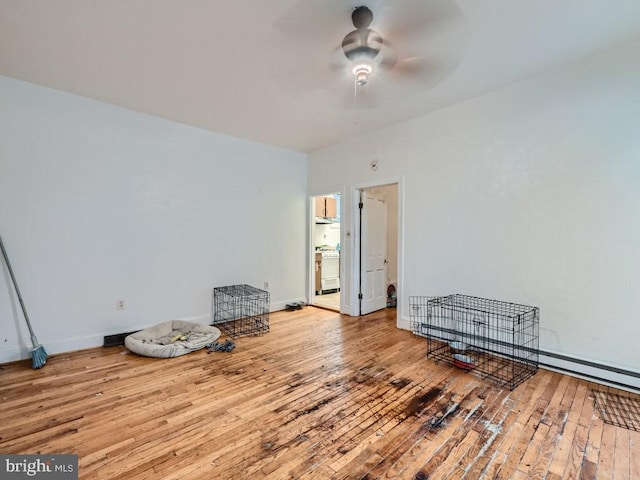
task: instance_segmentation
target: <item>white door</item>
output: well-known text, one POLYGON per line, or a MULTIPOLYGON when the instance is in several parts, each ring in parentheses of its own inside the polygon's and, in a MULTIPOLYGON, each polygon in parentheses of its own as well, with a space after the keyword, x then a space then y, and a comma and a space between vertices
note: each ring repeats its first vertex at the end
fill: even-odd
POLYGON ((384 200, 376 198, 364 190, 361 194, 361 201, 362 205, 361 214, 361 301, 360 313, 363 315, 386 307, 386 280, 387 274, 386 270, 387 264, 386 256, 387 246, 387 231, 386 210, 384 200))

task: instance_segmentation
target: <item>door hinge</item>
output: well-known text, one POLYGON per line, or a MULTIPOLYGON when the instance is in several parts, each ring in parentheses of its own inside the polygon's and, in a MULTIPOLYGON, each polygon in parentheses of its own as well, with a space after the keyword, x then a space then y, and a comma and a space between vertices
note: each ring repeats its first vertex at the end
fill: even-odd
POLYGON ((362 300, 363 298, 363 294, 361 293, 358 294, 358 299, 362 300))
POLYGON ((359 209, 363 209, 363 202, 360 202, 359 205, 359 209))

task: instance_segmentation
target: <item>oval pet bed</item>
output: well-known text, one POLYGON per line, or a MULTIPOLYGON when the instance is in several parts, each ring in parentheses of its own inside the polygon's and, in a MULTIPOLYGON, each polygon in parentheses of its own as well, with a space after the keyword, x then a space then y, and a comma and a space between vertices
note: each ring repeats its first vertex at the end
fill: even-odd
POLYGON ((145 329, 125 337, 125 345, 130 351, 143 356, 166 358, 180 356, 201 349, 219 338, 221 334, 220 330, 214 326, 204 325, 198 323, 179 320, 170 320, 145 329))

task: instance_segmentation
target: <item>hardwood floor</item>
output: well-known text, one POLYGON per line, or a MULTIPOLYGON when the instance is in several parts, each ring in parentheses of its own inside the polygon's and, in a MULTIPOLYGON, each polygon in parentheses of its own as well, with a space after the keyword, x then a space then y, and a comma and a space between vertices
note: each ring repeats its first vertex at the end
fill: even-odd
POLYGON ((173 359, 151 359, 129 354, 124 347, 97 348, 52 357, 42 370, 31 370, 29 361, 0 365, 0 453, 66 453, 79 455, 80 478, 89 479, 372 479, 376 478, 409 479, 640 479, 639 445, 640 433, 602 423, 594 409, 591 383, 544 370, 512 391, 500 389, 458 369, 445 367, 425 358, 425 341, 395 327, 395 309, 357 318, 309 307, 299 311, 273 313, 270 320, 271 332, 261 337, 237 338, 234 353, 208 353, 204 350, 173 359))
POLYGON ((325 308, 339 312, 340 310, 340 292, 333 293, 326 294, 320 295, 315 295, 313 299, 313 305, 325 308))

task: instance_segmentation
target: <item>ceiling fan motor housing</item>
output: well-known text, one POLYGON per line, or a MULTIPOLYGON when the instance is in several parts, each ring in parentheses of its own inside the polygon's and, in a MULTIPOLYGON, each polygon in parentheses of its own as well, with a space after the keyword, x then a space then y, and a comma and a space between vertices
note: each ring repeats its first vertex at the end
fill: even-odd
POLYGON ((356 29, 345 36, 342 42, 342 47, 346 57, 352 62, 365 61, 371 61, 377 56, 382 48, 383 42, 382 36, 376 32, 368 28, 373 20, 373 14, 369 8, 365 6, 359 6, 352 13, 352 20, 353 24, 356 29))
POLYGON ((352 20, 353 24, 356 29, 365 29, 369 27, 372 22, 373 18, 373 13, 368 7, 364 6, 358 6, 352 13, 352 20))

